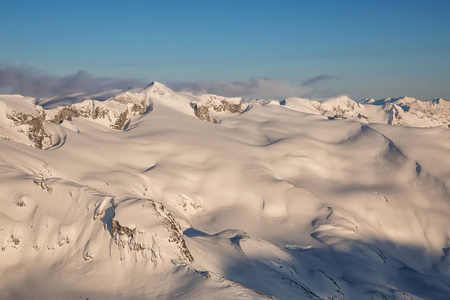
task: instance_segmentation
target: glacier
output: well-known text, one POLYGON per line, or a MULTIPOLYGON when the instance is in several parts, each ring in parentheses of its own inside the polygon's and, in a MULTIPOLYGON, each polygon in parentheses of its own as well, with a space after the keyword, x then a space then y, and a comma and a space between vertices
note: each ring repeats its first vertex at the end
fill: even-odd
POLYGON ((67 96, 39 99, 17 95, 0 95, 0 299, 389 299, 448 299, 450 292, 450 102, 440 99, 425 101, 407 97, 357 101, 344 96, 318 101, 309 99, 257 100, 176 92, 160 83, 155 82, 146 87, 111 91, 102 99, 89 94, 70 102, 67 96))

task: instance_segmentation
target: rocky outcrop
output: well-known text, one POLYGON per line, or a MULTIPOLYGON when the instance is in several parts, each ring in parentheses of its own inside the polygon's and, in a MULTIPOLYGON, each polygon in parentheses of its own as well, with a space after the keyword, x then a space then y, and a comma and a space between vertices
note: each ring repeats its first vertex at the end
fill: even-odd
POLYGON ((410 124, 407 119, 405 115, 405 113, 401 107, 395 104, 391 103, 387 103, 383 105, 383 109, 388 116, 388 124, 392 125, 409 126, 410 126, 410 124))
POLYGON ((222 97, 214 95, 203 95, 200 102, 191 102, 191 106, 194 110, 195 115, 201 120, 205 120, 210 122, 214 122, 213 114, 216 112, 221 113, 219 112, 239 113, 243 111, 242 98, 230 98, 222 97))
POLYGON ((124 130, 131 121, 131 116, 142 115, 146 113, 152 109, 152 102, 149 93, 131 93, 127 92, 104 101, 88 100, 68 106, 62 106, 51 109, 44 109, 35 103, 35 99, 30 97, 24 97, 20 95, 0 95, 0 138, 23 143, 33 147, 43 149, 53 145, 51 133, 47 132, 44 125, 46 122, 59 124, 66 120, 71 120, 74 118, 83 118, 92 120, 100 124, 116 130, 124 130))
POLYGON ((109 99, 109 101, 114 101, 123 104, 127 105, 129 113, 132 115, 142 115, 152 109, 152 103, 149 91, 142 91, 138 93, 125 92, 124 93, 109 99))
POLYGON ((192 262, 194 259, 187 246, 184 237, 183 232, 180 225, 174 218, 166 208, 161 204, 157 205, 154 201, 153 206, 158 213, 165 218, 163 223, 170 234, 169 240, 167 241, 178 244, 179 249, 182 259, 192 262))
POLYGON ((123 130, 128 122, 130 121, 130 115, 140 114, 140 111, 147 111, 147 106, 140 106, 137 104, 129 102, 126 104, 126 99, 120 98, 123 103, 120 102, 113 99, 104 101, 88 100, 82 101, 84 102, 74 104, 68 107, 59 107, 50 110, 46 110, 46 115, 45 120, 54 123, 58 124, 66 120, 70 120, 73 118, 78 117, 90 119, 94 120, 101 124, 116 130, 123 130))
POLYGON ((94 120, 113 129, 119 130, 123 130, 130 121, 131 116, 142 115, 152 110, 152 105, 153 105, 149 91, 144 90, 136 92, 126 92, 110 98, 104 101, 88 100, 68 106, 59 107, 46 111, 46 121, 52 122, 58 124, 65 120, 70 120, 75 117, 80 117, 94 120))
POLYGON ((113 219, 112 220, 111 235, 112 237, 116 237, 117 235, 122 236, 126 235, 127 236, 130 238, 133 238, 136 232, 136 228, 132 229, 125 226, 122 226, 117 220, 113 219))
POLYGON ((51 137, 45 130, 44 125, 44 110, 39 106, 35 105, 35 100, 36 99, 19 95, 0 95, 0 138, 23 143, 36 148, 42 148, 52 144, 51 137))
POLYGON ((116 205, 112 205, 113 211, 112 215, 107 215, 101 203, 98 208, 101 215, 100 217, 96 212, 93 219, 100 219, 106 224, 105 228, 109 228, 112 239, 118 247, 121 260, 127 259, 130 255, 138 260, 138 255, 144 258, 150 258, 155 264, 167 258, 190 262, 194 260, 186 244, 182 230, 179 224, 165 206, 150 199, 128 199, 120 202, 116 205), (140 222, 136 222, 136 220, 147 220, 144 223, 140 222))
POLYGON ((194 110, 195 116, 198 118, 209 122, 210 120, 209 107, 205 105, 196 103, 197 102, 193 102, 192 104, 191 102, 191 106, 194 110))
POLYGON ((347 118, 348 116, 352 116, 357 112, 365 107, 354 101, 346 96, 340 96, 342 97, 333 98, 323 102, 320 106, 320 110, 326 114, 326 112, 332 113, 334 118, 342 118, 340 119, 347 118))
POLYGON ((25 125, 29 129, 24 131, 24 132, 34 147, 39 148, 43 148, 44 145, 51 145, 51 136, 45 132, 43 123, 43 119, 41 115, 35 116, 30 115, 25 113, 16 112, 7 116, 13 121, 16 126, 20 127, 25 125))

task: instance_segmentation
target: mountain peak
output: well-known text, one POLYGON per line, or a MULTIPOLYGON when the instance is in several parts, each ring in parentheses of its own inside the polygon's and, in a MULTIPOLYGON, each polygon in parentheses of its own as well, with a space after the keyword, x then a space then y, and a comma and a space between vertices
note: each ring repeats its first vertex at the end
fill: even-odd
POLYGON ((398 97, 397 101, 401 101, 403 103, 413 103, 418 101, 418 99, 406 96, 404 96, 399 98, 398 97))
POLYGON ((435 104, 439 104, 443 102, 444 102, 445 104, 446 100, 439 97, 434 98, 431 102, 431 103, 435 104))
POLYGON ((156 81, 152 81, 151 83, 144 87, 144 89, 146 89, 154 87, 162 87, 160 86, 166 87, 161 83, 156 81))
POLYGON ((169 88, 161 83, 157 82, 158 81, 154 81, 152 82, 144 88, 143 88, 141 92, 151 92, 162 96, 168 94, 174 95, 174 91, 169 88))

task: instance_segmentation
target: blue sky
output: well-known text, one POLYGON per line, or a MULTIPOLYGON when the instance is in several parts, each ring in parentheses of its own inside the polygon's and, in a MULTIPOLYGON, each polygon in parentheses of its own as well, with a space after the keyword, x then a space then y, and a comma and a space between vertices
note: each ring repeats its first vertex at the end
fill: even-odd
POLYGON ((238 82, 258 78, 287 82, 295 86, 319 75, 329 75, 328 79, 315 84, 313 96, 321 97, 338 93, 347 94, 356 99, 367 97, 378 98, 407 95, 423 99, 437 97, 450 98, 450 1, 216 1, 0 1, 0 65, 5 66, 31 66, 53 76, 64 76, 84 69, 94 76, 138 78, 144 81, 181 82, 238 82))

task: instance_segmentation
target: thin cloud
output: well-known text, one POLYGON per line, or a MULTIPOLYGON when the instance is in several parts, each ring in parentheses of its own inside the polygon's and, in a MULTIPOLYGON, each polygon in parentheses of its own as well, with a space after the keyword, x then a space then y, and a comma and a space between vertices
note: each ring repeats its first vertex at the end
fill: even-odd
POLYGON ((315 89, 305 86, 293 84, 283 80, 270 79, 264 78, 254 78, 252 79, 232 82, 210 81, 191 82, 185 81, 169 81, 168 85, 175 90, 190 92, 196 94, 203 94, 208 93, 232 97, 257 98, 255 97, 276 98, 282 98, 291 96, 304 97, 311 95, 315 89))
POLYGON ((128 78, 98 77, 94 76, 86 71, 82 70, 66 76, 56 76, 47 74, 33 67, 23 66, 0 66, 0 93, 19 94, 36 97, 49 97, 57 95, 75 93, 91 93, 100 92, 113 89, 124 89, 136 86, 142 86, 146 83, 138 79, 128 78))
MULTIPOLYGON (((130 87, 142 87, 148 83, 139 79, 131 78, 97 77, 84 70, 65 76, 56 76, 47 74, 36 68, 27 66, 0 66, 0 94, 20 94, 40 98, 50 97, 75 93, 84 93, 88 94, 102 92, 115 89, 126 89, 130 87)), ((246 80, 229 82, 219 81, 210 81, 206 80, 197 82, 191 81, 165 81, 169 87, 177 91, 184 91, 196 94, 204 94, 208 93, 231 97, 279 99, 290 97, 303 97, 307 98, 334 95, 335 93, 326 89, 323 83, 329 80, 339 79, 339 77, 323 74, 307 80, 301 84, 295 84, 282 80, 263 78, 254 78, 246 80)))
POLYGON ((309 86, 313 85, 327 81, 334 80, 339 80, 342 78, 335 76, 323 74, 322 74, 315 77, 309 79, 302 83, 304 84, 301 85, 305 86, 309 86))
POLYGON ((254 98, 259 97, 276 99, 280 99, 290 97, 304 97, 306 98, 335 95, 336 93, 327 89, 323 85, 326 81, 340 79, 340 77, 323 74, 309 79, 301 84, 293 84, 283 80, 263 78, 254 78, 246 80, 230 82, 214 81, 202 81, 198 82, 180 81, 168 81, 167 84, 174 90, 190 92, 196 94, 203 94, 208 93, 232 97, 254 98))

